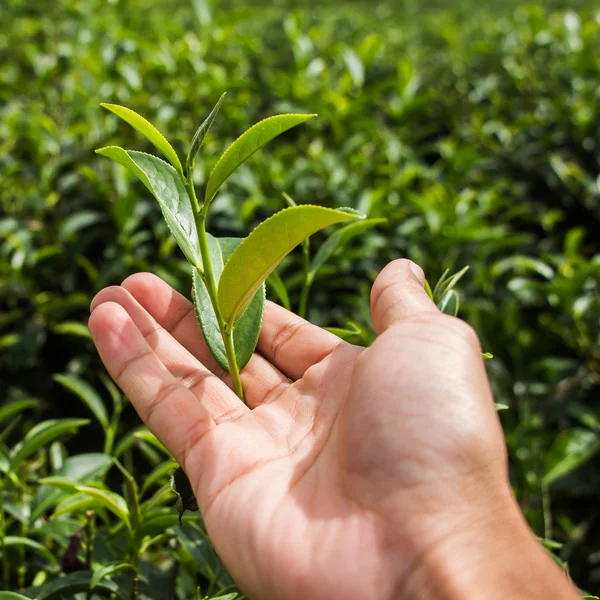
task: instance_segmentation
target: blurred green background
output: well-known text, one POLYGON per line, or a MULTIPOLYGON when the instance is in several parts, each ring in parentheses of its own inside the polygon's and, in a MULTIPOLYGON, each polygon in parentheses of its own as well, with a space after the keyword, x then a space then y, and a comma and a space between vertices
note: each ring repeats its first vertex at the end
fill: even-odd
MULTIPOLYGON (((109 143, 154 152, 144 139, 97 105, 103 101, 125 105, 151 119, 181 153, 222 92, 229 93, 197 164, 197 186, 228 144, 253 122, 279 112, 318 112, 319 118, 280 137, 242 166, 214 202, 209 229, 219 235, 244 235, 258 222, 284 206, 283 190, 300 203, 352 206, 388 222, 358 239, 322 271, 311 292, 310 319, 322 325, 344 326, 350 319, 369 329, 368 292, 377 272, 393 258, 408 257, 421 264, 432 283, 447 269, 471 268, 460 283, 460 316, 476 327, 485 350, 495 354, 488 367, 506 433, 514 491, 532 527, 570 571, 580 588, 600 590, 600 476, 596 454, 600 447, 600 13, 591 0, 526 5, 515 0, 491 3, 466 0, 459 2, 211 2, 207 0, 56 0, 52 3, 9 0, 0 5, 0 394, 3 405, 30 400, 19 421, 0 423, 1 455, 6 454, 41 419, 90 417, 89 403, 54 376, 62 374, 86 383, 107 406, 111 397, 86 327, 90 300, 97 291, 137 271, 152 271, 189 296, 190 274, 155 205, 142 184, 92 150, 109 143)), ((95 421, 75 436, 41 448, 11 477, 3 459, 5 531, 47 542, 58 557, 69 543, 69 535, 40 535, 28 515, 39 476, 52 473, 68 455, 102 451, 102 426, 95 421)), ((139 439, 123 459, 139 480, 162 462, 139 439)), ((301 255, 297 251, 278 269, 296 307, 300 283, 301 255)), ((12 587, 27 587, 46 568, 23 552, 24 574, 9 573, 12 587)), ((138 422, 131 408, 126 408, 116 436, 121 440, 138 422)), ((156 564, 175 551, 166 543, 146 559, 156 564)), ((168 594, 184 598, 187 588, 180 582, 168 594)), ((72 511, 71 520, 84 523, 83 512, 72 511)), ((105 483, 118 490, 113 470, 105 483)), ((205 576, 191 570, 190 581, 205 576)))

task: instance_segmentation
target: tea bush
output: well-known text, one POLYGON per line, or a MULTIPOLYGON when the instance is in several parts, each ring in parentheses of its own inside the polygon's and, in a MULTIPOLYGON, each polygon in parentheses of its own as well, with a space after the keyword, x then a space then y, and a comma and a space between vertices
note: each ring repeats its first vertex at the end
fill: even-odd
MULTIPOLYGON (((355 207, 373 218, 387 219, 331 257, 311 285, 307 316, 318 324, 352 329, 357 344, 372 341, 367 293, 376 274, 389 260, 406 255, 422 265, 430 281, 470 264, 459 284, 460 315, 475 327, 494 359, 487 363, 506 434, 514 492, 531 526, 583 590, 598 590, 600 579, 599 477, 595 455, 600 449, 600 248, 600 95, 600 16, 590 1, 527 6, 509 2, 487 8, 470 0, 450 9, 436 5, 349 2, 343 10, 324 2, 306 9, 285 3, 140 2, 56 0, 51 10, 42 3, 12 0, 0 7, 0 100, 0 434, 2 587, 36 598, 130 596, 134 586, 140 598, 236 597, 235 587, 211 547, 198 516, 187 513, 180 526, 167 480, 174 463, 105 376, 87 332, 88 305, 96 291, 139 270, 152 271, 189 296, 190 273, 147 190, 127 173, 94 154, 93 149, 109 143, 151 151, 141 137, 98 106, 101 100, 129 106, 151 119, 181 152, 223 91, 229 95, 197 161, 197 185, 230 141, 255 121, 279 112, 318 112, 319 118, 283 135, 241 167, 213 201, 211 229, 219 235, 244 235, 259 221, 285 206, 284 191, 300 203, 355 207)), ((303 256, 297 250, 278 269, 295 310, 300 302, 303 256)), ((315 250, 325 238, 319 233, 311 242, 315 250)))

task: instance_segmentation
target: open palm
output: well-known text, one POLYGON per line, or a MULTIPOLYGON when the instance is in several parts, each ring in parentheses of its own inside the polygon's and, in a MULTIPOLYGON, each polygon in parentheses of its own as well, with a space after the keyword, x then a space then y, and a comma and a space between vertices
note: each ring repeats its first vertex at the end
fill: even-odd
POLYGON ((262 599, 397 598, 410 582, 424 553, 444 543, 451 530, 468 531, 478 497, 485 496, 486 504, 504 502, 510 491, 506 483, 505 451, 476 336, 463 322, 440 314, 422 289, 422 272, 409 261, 395 261, 381 273, 371 294, 373 319, 379 337, 369 349, 352 346, 274 304, 268 302, 257 351, 242 373, 248 407, 228 388, 228 375, 219 369, 203 341, 192 304, 154 275, 140 274, 99 293, 93 303, 89 327, 107 369, 132 402, 142 419, 180 462, 193 485, 208 532, 229 571, 249 597, 262 599))

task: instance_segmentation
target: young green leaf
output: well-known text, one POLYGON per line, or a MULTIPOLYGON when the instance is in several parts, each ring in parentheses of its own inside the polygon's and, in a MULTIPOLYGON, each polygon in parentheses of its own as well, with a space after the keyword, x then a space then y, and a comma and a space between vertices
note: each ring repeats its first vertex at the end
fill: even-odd
MULTIPOLYGON (((194 300, 197 316, 207 345, 211 353, 221 368, 229 372, 229 364, 223 340, 211 301, 205 285, 194 268, 192 274, 193 278, 194 300)), ((243 316, 236 324, 233 333, 234 347, 237 365, 240 370, 245 366, 252 356, 256 346, 262 322, 265 298, 264 283, 256 292, 243 316)), ((210 255, 214 275, 217 283, 221 275, 224 264, 242 241, 242 238, 216 238, 207 234, 210 255)))
POLYGON ((268 219, 255 228, 232 253, 222 272, 218 288, 218 300, 221 311, 228 328, 233 327, 234 322, 241 316, 259 287, 287 254, 304 239, 319 230, 330 225, 356 218, 357 215, 341 210, 308 205, 302 205, 284 209, 268 219))
POLYGON ((453 316, 457 316, 459 308, 459 298, 457 293, 455 290, 451 289, 443 296, 442 300, 438 303, 438 307, 440 311, 446 314, 453 316))
POLYGON ((269 276, 266 281, 266 284, 271 287, 279 299, 282 304, 286 309, 291 311, 291 305, 289 297, 286 286, 280 276, 276 270, 273 270, 269 276))
POLYGON ((451 290, 460 280, 469 269, 470 267, 467 265, 462 269, 445 280, 441 283, 438 290, 441 295, 445 291, 451 290))
POLYGON ((346 328, 330 327, 325 327, 324 329, 346 341, 353 339, 362 334, 361 330, 355 323, 349 322, 346 328))
MULTIPOLYGON (((89 590, 92 577, 92 573, 85 571, 77 571, 64 576, 51 580, 39 587, 30 588, 26 591, 29 595, 37 600, 62 600, 66 598, 74 598, 78 594, 89 590)), ((130 596, 119 591, 119 586, 115 583, 111 581, 105 581, 98 584, 94 590, 96 594, 102 594, 106 597, 112 597, 124 600, 130 596)))
POLYGON ((100 105, 118 116, 134 128, 143 135, 168 159, 171 164, 179 173, 183 174, 182 165, 174 149, 163 135, 148 121, 143 117, 131 109, 118 105, 105 103, 101 103, 100 105))
POLYGON ((131 526, 134 532, 139 527, 140 517, 139 491, 136 481, 127 469, 114 457, 113 462, 121 472, 125 479, 124 486, 124 496, 126 500, 130 516, 131 526))
POLYGON ((205 196, 205 203, 209 203, 214 197, 220 187, 236 168, 267 143, 287 130, 316 116, 315 114, 282 114, 265 119, 254 125, 238 138, 231 145, 220 158, 212 171, 207 184, 205 196))
POLYGON ((143 496, 152 486, 161 484, 163 479, 173 471, 178 466, 176 462, 172 461, 168 461, 160 464, 151 471, 144 479, 140 495, 143 496))
POLYGON ((23 440, 16 445, 11 452, 11 469, 14 470, 20 463, 23 460, 47 444, 66 433, 75 431, 79 428, 90 423, 88 419, 61 419, 59 420, 49 420, 41 422, 30 430, 23 440))
POLYGON ((52 378, 56 381, 79 397, 94 415, 105 431, 106 431, 109 425, 109 420, 105 405, 102 399, 94 389, 94 388, 85 381, 73 375, 67 374, 55 374, 52 378))
POLYGON ((96 150, 98 154, 109 157, 127 168, 141 180, 158 202, 166 222, 177 243, 189 262, 198 268, 202 268, 202 261, 198 246, 197 233, 191 204, 183 183, 173 167, 156 157, 142 152, 128 151, 116 146, 110 146, 96 150))
POLYGON ((5 536, 2 544, 7 547, 20 547, 28 549, 42 557, 56 567, 58 565, 55 557, 50 550, 40 543, 28 538, 17 536, 5 536))
MULTIPOLYGON (((78 511, 85 512, 89 510, 94 510, 105 522, 108 518, 106 510, 87 495, 78 493, 72 493, 72 495, 65 496, 56 506, 52 514, 52 519, 54 520, 65 515, 73 515, 78 511)), ((63 487, 62 490, 65 494, 70 493, 63 487)))
POLYGON ((337 230, 331 234, 319 249, 311 262, 309 276, 309 282, 313 281, 316 274, 320 267, 337 251, 349 242, 350 240, 364 232, 382 223, 386 222, 386 218, 372 218, 358 221, 347 225, 337 230))
POLYGON ((192 178, 195 161, 196 156, 206 136, 209 131, 222 103, 226 93, 223 93, 215 106, 204 122, 199 127, 194 136, 188 153, 186 159, 186 176, 189 180, 192 178))
POLYGON ((0 424, 10 419, 28 409, 39 406, 39 401, 32 399, 23 400, 12 402, 0 408, 0 424))
POLYGON ((573 428, 561 432, 556 438, 546 458, 546 473, 542 480, 544 484, 549 485, 576 469, 596 454, 600 449, 600 439, 597 434, 591 431, 580 428, 573 428))
POLYGON ((429 283, 427 279, 425 279, 424 282, 424 288, 429 297, 429 298, 433 300, 433 293, 429 283))
POLYGON ((131 532, 130 512, 127 506, 126 500, 120 495, 110 491, 89 486, 75 484, 63 478, 57 477, 48 477, 40 479, 40 483, 53 486, 68 493, 78 492, 87 496, 111 512, 121 520, 131 532))
MULTIPOLYGON (((81 454, 67 458, 62 466, 54 475, 59 478, 66 479, 74 483, 84 483, 100 479, 108 470, 112 463, 111 458, 105 454, 99 453, 91 453, 89 454, 81 454)), ((30 521, 34 521, 51 508, 64 497, 64 492, 49 486, 41 485, 37 489, 33 498, 30 509, 31 510, 30 521)))
POLYGON ((90 590, 92 590, 105 578, 120 571, 135 571, 135 567, 131 564, 118 561, 114 561, 106 564, 94 571, 90 581, 90 590))
POLYGON ((444 282, 446 279, 446 275, 448 274, 449 270, 450 269, 446 268, 439 279, 434 287, 432 295, 433 295, 434 303, 438 297, 438 293, 440 289, 440 287, 444 282))

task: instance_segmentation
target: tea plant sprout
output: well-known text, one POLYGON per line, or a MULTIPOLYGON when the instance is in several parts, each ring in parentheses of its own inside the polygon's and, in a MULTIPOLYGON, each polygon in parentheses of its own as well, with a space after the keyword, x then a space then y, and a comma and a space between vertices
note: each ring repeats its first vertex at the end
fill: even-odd
POLYGON ((265 280, 291 250, 315 232, 330 225, 365 218, 362 214, 350 208, 328 208, 310 205, 294 205, 282 210, 262 223, 245 238, 215 238, 206 231, 207 216, 212 201, 220 188, 240 164, 271 140, 291 128, 317 116, 313 114, 281 114, 260 121, 235 140, 219 159, 209 176, 202 194, 198 198, 193 180, 195 160, 223 101, 224 93, 194 136, 184 164, 168 141, 151 123, 130 109, 112 104, 101 104, 145 136, 167 159, 168 163, 153 155, 112 146, 101 148, 95 152, 113 159, 124 166, 141 180, 158 202, 168 227, 191 266, 195 306, 199 322, 208 347, 220 367, 231 374, 235 394, 244 399, 240 372, 251 358, 257 343, 262 321, 265 298, 265 280))

